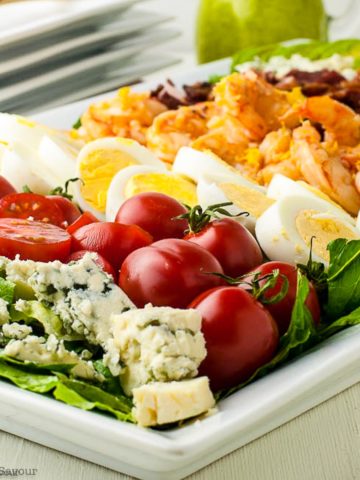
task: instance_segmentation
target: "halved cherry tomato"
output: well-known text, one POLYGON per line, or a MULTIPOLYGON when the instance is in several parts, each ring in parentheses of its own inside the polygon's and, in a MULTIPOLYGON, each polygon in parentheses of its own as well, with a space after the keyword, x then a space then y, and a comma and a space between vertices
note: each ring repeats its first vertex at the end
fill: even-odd
POLYGON ((153 236, 154 240, 158 240, 168 238, 182 238, 188 225, 186 219, 177 219, 175 218, 187 212, 186 208, 175 199, 164 194, 153 192, 146 192, 134 196, 125 201, 120 208, 116 216, 115 221, 123 224, 135 224, 147 231, 153 236))
POLYGON ((119 281, 120 286, 138 307, 142 307, 148 303, 158 306, 169 306, 177 308, 184 308, 198 295, 205 290, 223 284, 223 279, 210 273, 224 273, 218 261, 211 253, 199 246, 187 241, 178 239, 165 239, 154 243, 150 246, 137 250, 128 256, 122 266, 119 281))
POLYGON ((82 213, 74 222, 70 224, 67 228, 68 233, 72 234, 77 230, 82 227, 93 223, 99 222, 99 221, 92 213, 85 211, 87 212, 82 213))
MULTIPOLYGON (((95 263, 113 278, 115 283, 115 280, 116 274, 114 269, 110 263, 103 257, 98 253, 96 253, 95 263)), ((76 261, 81 259, 89 252, 85 250, 81 250, 79 251, 73 252, 69 257, 67 261, 67 263, 71 262, 72 261, 76 261)))
POLYGON ((64 216, 59 206, 44 196, 32 193, 16 193, 12 194, 9 194, 0 199, 0 218, 6 218, 33 219, 33 220, 60 226, 62 226, 64 220, 64 216))
POLYGON ((8 218, 0 218, 0 255, 13 259, 18 253, 21 259, 47 262, 57 260, 64 262, 69 257, 71 246, 71 237, 66 231, 52 224, 22 219, 8 218))
POLYGON ((211 387, 214 391, 235 386, 245 381, 260 367, 272 359, 277 349, 279 338, 277 326, 271 315, 257 300, 244 290, 237 287, 221 287, 204 292, 191 303, 189 307, 198 310, 202 317, 202 330, 206 342, 207 356, 200 366, 199 375, 209 376, 211 387))
POLYGON ((124 225, 112 222, 99 222, 84 226, 74 232, 73 236, 72 251, 83 250, 93 251, 100 254, 118 271, 125 258, 133 251, 140 248, 151 244, 153 240, 151 235, 136 225, 124 225))
POLYGON ((72 201, 65 197, 60 195, 50 195, 46 197, 54 202, 58 206, 62 212, 67 226, 72 224, 80 217, 81 213, 79 209, 72 201))
MULTIPOLYGON (((297 270, 295 266, 284 262, 272 261, 263 264, 252 270, 251 273, 259 273, 261 277, 270 274, 275 270, 279 270, 280 274, 274 287, 267 290, 263 295, 266 300, 280 293, 284 280, 281 275, 286 276, 289 282, 288 289, 286 296, 280 302, 265 305, 272 315, 277 323, 279 329, 280 335, 283 335, 288 329, 290 323, 292 312, 296 297, 297 289, 297 270)), ((310 290, 307 299, 305 303, 313 317, 314 321, 317 325, 320 321, 321 310, 317 294, 313 285, 310 282, 310 290)), ((249 276, 243 280, 250 282, 254 276, 249 276)), ((265 280, 259 282, 260 286, 263 286, 265 280)), ((240 284, 240 287, 247 288, 245 284, 240 284)))
POLYGON ((230 218, 224 218, 212 221, 205 226, 200 232, 187 234, 184 238, 201 246, 211 252, 218 260, 223 268, 225 274, 232 277, 240 276, 261 263, 263 258, 261 250, 256 240, 246 228, 238 222, 230 218))
POLYGON ((16 189, 10 184, 6 178, 0 175, 0 198, 4 197, 4 196, 9 194, 16 193, 16 189))

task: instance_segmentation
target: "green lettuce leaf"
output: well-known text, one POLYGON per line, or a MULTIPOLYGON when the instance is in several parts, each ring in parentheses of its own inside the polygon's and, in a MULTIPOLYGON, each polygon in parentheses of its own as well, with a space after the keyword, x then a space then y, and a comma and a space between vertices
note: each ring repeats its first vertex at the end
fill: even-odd
POLYGON ((342 330, 347 327, 358 325, 360 324, 360 307, 359 307, 353 311, 349 314, 341 317, 333 322, 329 325, 325 325, 321 327, 318 333, 319 337, 323 340, 342 330))
POLYGON ((35 320, 42 324, 45 332, 47 335, 54 334, 58 337, 62 337, 66 334, 63 329, 63 324, 60 318, 49 308, 39 301, 33 300, 23 302, 24 308, 20 311, 17 310, 14 305, 11 306, 10 313, 12 320, 18 322, 23 321, 28 324, 31 324, 35 320))
POLYGON ((108 367, 105 366, 103 360, 97 360, 93 362, 95 370, 103 376, 105 380, 102 384, 102 389, 112 394, 119 396, 125 396, 120 382, 119 377, 114 377, 111 373, 108 367))
POLYGON ((77 364, 65 364, 61 363, 53 364, 40 364, 28 361, 23 361, 9 356, 0 351, 0 360, 4 361, 8 364, 14 365, 26 371, 35 372, 58 372, 63 373, 70 374, 72 368, 77 364))
POLYGON ((70 380, 63 376, 61 376, 58 384, 54 392, 54 396, 56 399, 68 404, 84 410, 89 410, 98 409, 112 414, 119 420, 130 422, 134 422, 131 410, 132 405, 130 399, 126 398, 122 399, 109 394, 103 391, 99 388, 81 381, 70 380))
POLYGON ((21 369, 14 365, 10 365, 6 362, 4 360, 0 360, 0 377, 5 378, 13 383, 19 387, 26 390, 39 393, 44 393, 49 392, 55 388, 58 382, 58 378, 54 375, 47 374, 33 373, 27 372, 21 369))
POLYGON ((360 306, 360 241, 356 240, 348 241, 344 239, 337 239, 329 244, 328 248, 330 255, 330 259, 328 273, 328 301, 325 307, 329 320, 334 320, 351 312, 360 306))
POLYGON ((357 68, 360 62, 360 39, 346 39, 332 42, 309 41, 292 45, 274 44, 258 47, 245 49, 234 55, 232 62, 232 71, 236 70, 236 66, 253 60, 257 57, 266 62, 272 57, 277 56, 282 56, 289 59, 294 54, 299 54, 312 60, 324 59, 329 57, 336 53, 345 56, 352 56, 354 59, 354 67, 357 68))
POLYGON ((220 391, 215 395, 218 400, 226 397, 257 379, 262 377, 280 365, 284 363, 287 359, 292 358, 315 344, 319 339, 311 314, 305 304, 309 291, 309 283, 306 277, 298 271, 297 295, 292 314, 290 325, 286 334, 281 337, 278 352, 272 360, 255 371, 253 375, 246 381, 230 389, 220 391))
POLYGON ((10 304, 13 302, 14 298, 15 285, 13 282, 3 279, 5 278, 0 277, 0 298, 10 304))

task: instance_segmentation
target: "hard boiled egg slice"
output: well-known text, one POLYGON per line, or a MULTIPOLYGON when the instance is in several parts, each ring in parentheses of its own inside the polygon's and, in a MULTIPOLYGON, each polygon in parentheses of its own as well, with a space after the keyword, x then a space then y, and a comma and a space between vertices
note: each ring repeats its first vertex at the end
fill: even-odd
POLYGON ((239 216, 239 221, 252 231, 254 231, 256 221, 259 216, 275 202, 262 192, 249 186, 247 180, 243 179, 239 176, 221 175, 205 175, 198 180, 197 192, 199 203, 204 208, 214 204, 229 202, 233 202, 233 205, 225 208, 234 216, 240 212, 248 212, 250 216, 239 216))
POLYGON ((106 220, 113 221, 122 203, 129 198, 137 194, 145 192, 159 192, 170 196, 185 204, 192 206, 197 203, 196 185, 190 180, 180 175, 152 166, 130 166, 118 172, 111 182, 108 192, 106 210, 106 220))
POLYGON ((327 246, 329 242, 338 238, 355 239, 360 239, 360 231, 356 229, 354 225, 341 216, 337 216, 331 208, 329 203, 319 198, 315 199, 304 195, 294 195, 281 198, 263 213, 257 221, 255 229, 257 239, 261 247, 270 260, 278 260, 294 264, 307 262, 309 258, 311 238, 314 237, 313 244, 313 259, 320 262, 328 263, 329 257, 327 246))
POLYGON ((336 215, 341 216, 349 222, 355 225, 355 219, 343 209, 326 194, 316 188, 309 185, 305 182, 301 181, 295 181, 281 174, 275 174, 268 186, 267 193, 267 197, 277 200, 288 196, 299 195, 315 199, 322 199, 328 203, 328 211, 332 212, 336 215))
POLYGON ((36 153, 22 144, 14 143, 12 145, 4 148, 2 152, 1 163, 1 174, 14 186, 17 191, 21 192, 24 186, 28 186, 31 191, 42 194, 48 194, 53 186, 46 182, 42 176, 40 171, 33 168, 34 158, 36 157, 36 153))
POLYGON ((80 148, 83 142, 81 142, 72 138, 70 133, 57 130, 48 127, 37 123, 30 119, 22 116, 4 113, 0 113, 0 141, 10 143, 15 142, 23 144, 28 147, 37 150, 42 139, 45 135, 56 138, 68 143, 74 147, 80 148))
POLYGON ((243 184, 253 188, 259 191, 266 192, 265 188, 255 183, 248 180, 242 176, 240 172, 224 161, 220 157, 209 151, 199 151, 190 147, 182 147, 178 152, 173 165, 172 171, 184 175, 197 182, 205 175, 227 175, 235 178, 239 178, 243 184))
POLYGON ((63 186, 67 180, 76 177, 76 158, 78 153, 77 149, 68 144, 60 139, 56 139, 46 135, 41 139, 38 150, 38 157, 35 163, 42 177, 54 188, 58 186, 63 186))
POLYGON ((90 211, 100 219, 104 218, 106 209, 108 190, 111 183, 116 174, 127 167, 134 165, 146 165, 155 166, 160 171, 167 171, 165 164, 159 160, 146 148, 135 141, 130 139, 120 138, 112 137, 114 138, 104 138, 98 139, 89 143, 82 148, 77 159, 77 175, 82 181, 74 185, 74 195, 76 200, 82 209, 90 211))

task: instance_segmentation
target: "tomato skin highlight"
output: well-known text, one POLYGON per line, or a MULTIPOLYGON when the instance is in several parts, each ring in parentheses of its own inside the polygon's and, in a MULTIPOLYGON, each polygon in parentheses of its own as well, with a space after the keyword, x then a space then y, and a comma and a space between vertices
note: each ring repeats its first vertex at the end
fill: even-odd
POLYGON ((229 218, 221 219, 210 222, 204 229, 197 233, 190 233, 185 236, 184 239, 195 243, 210 251, 219 261, 223 268, 225 274, 232 277, 237 277, 247 272, 261 263, 263 259, 261 250, 256 240, 246 228, 238 222, 229 218))
POLYGON ((208 273, 223 273, 221 266, 214 256, 209 252, 201 247, 181 239, 166 239, 154 243, 150 246, 138 250, 129 255, 124 262, 120 271, 119 284, 138 308, 150 303, 155 306, 170 306, 176 308, 185 308, 200 293, 210 288, 224 284, 223 280, 217 276, 208 273))
POLYGON ((72 251, 84 250, 96 252, 102 256, 118 271, 126 257, 135 250, 150 245, 153 239, 151 235, 136 225, 124 225, 112 222, 97 222, 82 227, 75 231, 72 237, 72 251))
POLYGON ((134 224, 139 226, 150 233, 153 237, 155 241, 167 238, 182 238, 188 225, 186 219, 174 219, 188 211, 183 205, 173 198, 161 193, 153 192, 143 193, 134 196, 125 201, 120 208, 114 221, 125 224, 134 224))
MULTIPOLYGON (((275 270, 279 270, 280 274, 284 275, 288 278, 289 286, 288 291, 285 297, 279 302, 272 304, 265 304, 266 308, 270 311, 278 326, 280 335, 285 334, 289 327, 293 308, 295 302, 297 290, 297 269, 294 265, 284 262, 272 261, 262 264, 254 269, 249 273, 258 273, 262 276, 270 274, 275 270)), ((320 323, 321 310, 320 305, 316 291, 311 281, 309 284, 310 290, 305 304, 311 312, 315 325, 320 323)), ((280 276, 274 288, 270 289, 265 292, 264 297, 268 299, 279 293, 284 281, 280 276)), ((249 276, 243 280, 250 282, 254 276, 249 276)), ((247 285, 241 284, 239 286, 246 289, 247 285)), ((265 283, 260 281, 260 287, 265 283)))
POLYGON ((0 218, 11 218, 28 219, 30 218, 36 221, 40 221, 46 223, 50 223, 57 226, 62 226, 64 221, 64 216, 62 211, 57 204, 45 196, 32 193, 15 193, 13 194, 9 194, 0 199, 0 218))
POLYGON ((67 225, 71 225, 76 220, 80 217, 81 213, 78 207, 70 200, 60 195, 50 195, 46 197, 55 203, 59 207, 63 214, 64 220, 67 224, 67 225))
POLYGON ((67 227, 67 230, 69 234, 73 234, 75 231, 84 226, 90 224, 99 222, 99 220, 90 212, 85 211, 87 212, 82 213, 76 220, 67 227))
MULTIPOLYGON (((109 274, 113 279, 115 283, 116 273, 114 269, 110 263, 103 257, 98 253, 96 253, 96 257, 95 262, 103 271, 109 274)), ((83 258, 89 252, 85 250, 81 250, 74 252, 68 257, 67 262, 68 263, 72 261, 77 261, 83 258)))
POLYGON ((207 356, 201 364, 199 370, 199 375, 209 376, 211 388, 215 391, 235 386, 245 381, 260 367, 272 359, 278 347, 279 337, 277 325, 269 312, 257 300, 244 290, 237 287, 219 287, 205 292, 194 300, 188 307, 197 309, 202 317, 202 331, 206 340, 207 356))
POLYGON ((2 198, 7 195, 10 194, 17 193, 16 190, 6 178, 0 175, 0 198, 2 198))
POLYGON ((51 224, 22 219, 0 218, 0 255, 13 259, 18 255, 23 260, 31 260, 45 262, 57 260, 65 262, 70 253, 71 245, 71 238, 69 234, 61 228, 51 224))

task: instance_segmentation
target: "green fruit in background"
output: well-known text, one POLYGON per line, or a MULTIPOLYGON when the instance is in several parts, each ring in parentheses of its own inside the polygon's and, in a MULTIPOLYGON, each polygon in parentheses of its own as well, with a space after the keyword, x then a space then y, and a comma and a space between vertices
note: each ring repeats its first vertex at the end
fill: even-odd
POLYGON ((328 20, 321 0, 201 0, 198 15, 196 37, 198 60, 202 63, 229 56, 243 48, 279 42, 295 38, 308 38, 322 40, 327 40, 327 28, 328 20))

